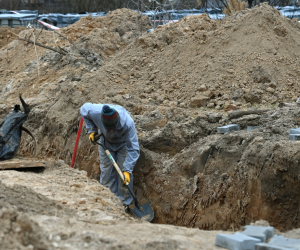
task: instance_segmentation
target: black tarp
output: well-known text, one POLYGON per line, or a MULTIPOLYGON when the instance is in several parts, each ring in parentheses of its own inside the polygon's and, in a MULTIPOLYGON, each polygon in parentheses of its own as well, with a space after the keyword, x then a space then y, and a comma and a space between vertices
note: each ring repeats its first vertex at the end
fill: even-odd
POLYGON ((14 157, 18 152, 21 140, 22 128, 23 123, 26 121, 28 114, 30 110, 26 103, 24 101, 20 95, 20 99, 24 107, 25 113, 21 112, 20 105, 15 105, 15 107, 3 120, 0 125, 0 161, 10 159, 14 157))

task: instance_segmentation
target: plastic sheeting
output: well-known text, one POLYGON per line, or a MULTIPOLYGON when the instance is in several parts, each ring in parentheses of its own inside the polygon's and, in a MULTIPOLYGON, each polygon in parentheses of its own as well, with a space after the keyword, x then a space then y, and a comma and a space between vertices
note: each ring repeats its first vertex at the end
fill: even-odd
POLYGON ((18 111, 12 110, 4 119, 1 123, 0 126, 0 161, 10 159, 14 157, 17 153, 19 149, 21 138, 21 132, 22 124, 26 121, 27 117, 27 114, 25 114, 20 111, 18 111))
POLYGON ((89 15, 91 15, 94 17, 106 16, 104 15, 107 13, 103 12, 98 12, 100 13, 96 13, 78 14, 62 14, 56 13, 39 15, 38 20, 53 24, 54 25, 58 27, 65 27, 78 21, 80 18, 85 17, 89 15))

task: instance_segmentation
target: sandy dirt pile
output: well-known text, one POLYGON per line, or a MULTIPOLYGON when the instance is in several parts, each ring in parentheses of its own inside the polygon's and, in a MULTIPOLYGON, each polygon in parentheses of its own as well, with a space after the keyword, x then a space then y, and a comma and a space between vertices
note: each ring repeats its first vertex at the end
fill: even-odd
POLYGON ((81 19, 77 22, 61 30, 61 32, 73 41, 75 41, 82 46, 84 43, 86 47, 93 48, 93 50, 108 56, 114 55, 116 51, 120 50, 129 43, 152 27, 152 23, 148 16, 144 16, 135 11, 128 9, 119 9, 108 13, 107 16, 94 18, 90 16, 81 19))
POLYGON ((17 34, 18 34, 25 29, 26 29, 25 27, 21 26, 17 26, 13 28, 7 27, 0 27, 0 48, 4 47, 5 46, 12 41, 10 40, 7 41, 7 37, 11 34, 8 33, 9 30, 17 34))
MULTIPOLYGON (((221 21, 211 20, 205 15, 186 17, 175 23, 165 25, 145 36, 139 38, 137 42, 129 47, 109 64, 110 70, 124 75, 130 70, 130 79, 121 83, 128 88, 122 91, 131 95, 139 95, 144 103, 158 104, 164 102, 169 105, 174 101, 176 106, 187 107, 205 107, 220 109, 232 109, 243 106, 274 104, 283 101, 294 101, 298 98, 296 93, 298 88, 299 72, 299 23, 283 17, 277 10, 267 5, 261 5, 249 10, 241 12, 234 16, 221 21)), ((103 82, 113 82, 110 75, 102 78, 103 82)), ((105 68, 100 70, 105 74, 105 68)))
POLYGON ((113 249, 117 248, 128 249, 218 249, 214 244, 214 239, 218 231, 210 232, 165 225, 156 225, 145 222, 138 221, 122 211, 122 206, 116 197, 108 190, 94 181, 89 179, 83 171, 71 169, 61 161, 48 161, 46 170, 42 173, 11 171, 0 171, 1 184, 0 235, 1 241, 0 245, 1 249, 82 249, 86 248, 93 249, 113 249), (36 210, 30 209, 35 206, 36 210))
MULTIPOLYGON (((277 10, 263 4, 250 10, 239 12, 232 17, 222 20, 210 20, 207 15, 186 17, 175 23, 160 27, 148 34, 142 34, 135 38, 135 33, 125 29, 124 23, 130 23, 133 28, 136 17, 131 11, 118 10, 101 19, 86 18, 62 31, 74 40, 80 52, 65 40, 50 32, 42 32, 39 37, 40 42, 56 48, 62 47, 69 55, 63 55, 37 47, 38 61, 34 46, 16 40, 0 50, 0 61, 5 62, 8 51, 10 62, 1 64, 0 74, 1 78, 0 111, 1 118, 8 113, 14 103, 18 103, 18 94, 22 93, 24 98, 31 106, 32 110, 26 124, 34 133, 39 143, 39 157, 61 159, 70 164, 80 116, 79 107, 86 102, 120 104, 130 111, 135 121, 141 147, 141 157, 135 169, 135 190, 139 197, 148 199, 156 212, 155 222, 181 225, 206 229, 233 229, 259 219, 267 219, 271 225, 283 230, 300 227, 298 212, 299 196, 298 142, 287 142, 289 129, 300 126, 298 108, 276 108, 279 102, 295 101, 297 96, 299 72, 299 24, 282 16, 277 10), (232 118, 228 111, 249 106, 269 108, 260 113, 232 118), (216 133, 218 127, 232 123, 241 124, 241 131, 222 136, 216 133), (246 132, 247 126, 261 126, 259 130, 246 132), (82 36, 77 39, 77 35, 82 29, 82 36)), ((99 178, 99 160, 97 148, 89 143, 87 132, 83 130, 79 144, 76 166, 87 171, 90 177, 99 178)), ((25 134, 20 153, 24 156, 32 155, 33 143, 25 134)), ((71 208, 76 210, 77 204, 69 204, 65 196, 60 198, 71 208)), ((30 36, 31 30, 21 31, 22 36, 30 36)), ((88 197, 98 190, 86 191, 88 197)), ((88 207, 94 205, 93 200, 86 202, 88 207)), ((68 175, 68 171, 61 171, 62 176, 68 175)), ((55 191, 50 189, 48 195, 55 191)))
POLYGON ((52 248, 44 232, 35 221, 34 221, 27 215, 20 213, 13 209, 0 209, 0 236, 1 240, 0 247, 3 249, 18 249, 23 250, 28 249, 52 249, 52 248))
POLYGON ((92 220, 96 223, 99 218, 102 221, 108 221, 114 219, 121 219, 124 217, 130 219, 123 211, 124 210, 117 197, 113 196, 109 190, 101 185, 95 180, 91 180, 86 176, 86 172, 70 168, 61 160, 57 162, 46 161, 48 168, 42 175, 23 172, 13 172, 15 173, 5 172, 1 173, 1 178, 3 183, 10 186, 10 182, 15 184, 11 187, 4 187, 4 191, 8 194, 2 198, 3 203, 8 205, 1 205, 10 209, 9 203, 13 207, 17 207, 18 211, 22 211, 30 213, 35 213, 61 217, 66 215, 70 217, 77 215, 86 218, 86 220, 92 220), (42 195, 36 196, 36 192, 42 195), (29 178, 32 181, 28 182, 29 178), (58 201, 53 203, 53 200, 58 201))
MULTIPOLYGON (((13 204, 11 208, 3 202, 0 211, 0 236, 1 240, 0 245, 1 249, 20 249, 24 250, 41 249, 100 249, 201 249, 215 250, 220 249, 214 245, 215 238, 218 233, 229 234, 233 232, 211 231, 205 231, 175 226, 154 224, 138 221, 119 210, 122 204, 105 188, 101 187, 93 181, 88 179, 83 171, 71 169, 61 161, 48 160, 46 164, 47 168, 44 172, 27 172, 8 170, 0 172, 1 188, 1 194, 0 201, 9 196, 9 204, 13 204), (26 190, 27 195, 21 191, 22 189, 26 190), (52 214, 53 209, 58 210, 52 214), (36 210, 30 209, 35 206, 36 210), (53 204, 48 204, 49 200, 53 204)), ((299 238, 300 229, 282 233, 275 229, 277 234, 292 238, 299 238)), ((255 225, 269 226, 267 221, 257 221, 255 225)))

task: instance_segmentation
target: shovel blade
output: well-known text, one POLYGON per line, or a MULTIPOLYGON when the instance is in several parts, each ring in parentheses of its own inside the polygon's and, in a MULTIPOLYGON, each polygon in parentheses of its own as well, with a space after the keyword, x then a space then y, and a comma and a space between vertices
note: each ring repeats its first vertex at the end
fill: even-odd
POLYGON ((150 222, 153 218, 154 216, 154 212, 151 207, 149 203, 148 202, 143 205, 140 205, 139 203, 139 208, 134 205, 134 208, 131 209, 132 212, 137 218, 142 219, 143 219, 150 222))

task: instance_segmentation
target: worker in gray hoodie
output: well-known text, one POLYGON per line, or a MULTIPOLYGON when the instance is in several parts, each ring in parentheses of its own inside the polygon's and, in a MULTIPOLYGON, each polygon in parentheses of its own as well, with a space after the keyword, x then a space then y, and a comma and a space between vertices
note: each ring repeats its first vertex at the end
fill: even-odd
POLYGON ((86 127, 88 130, 90 142, 95 142, 95 135, 98 133, 102 133, 105 138, 101 137, 100 142, 106 146, 124 174, 125 180, 123 184, 116 170, 107 156, 103 148, 99 145, 100 163, 100 168, 101 172, 100 179, 100 183, 110 189, 112 193, 115 193, 123 203, 126 206, 130 205, 133 199, 127 191, 127 189, 124 184, 128 182, 132 189, 133 187, 133 177, 132 173, 135 165, 139 157, 140 151, 137 135, 134 122, 129 113, 126 109, 118 105, 114 105, 85 103, 80 109, 81 115, 86 123, 86 127))

